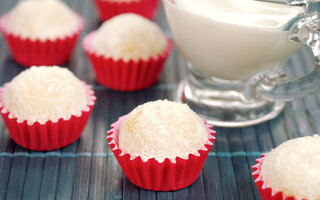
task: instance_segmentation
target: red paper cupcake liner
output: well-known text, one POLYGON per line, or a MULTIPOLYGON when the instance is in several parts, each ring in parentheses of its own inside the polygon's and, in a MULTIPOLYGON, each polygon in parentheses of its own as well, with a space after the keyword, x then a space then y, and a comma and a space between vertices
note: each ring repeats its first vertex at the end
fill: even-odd
POLYGON ((82 31, 84 26, 84 22, 81 16, 77 14, 78 21, 78 25, 77 29, 73 32, 63 37, 59 38, 53 40, 49 39, 43 41, 38 39, 32 40, 29 38, 23 38, 19 36, 14 34, 7 28, 8 14, 4 14, 0 19, 0 29, 8 45, 14 60, 21 65, 28 67, 33 65, 37 66, 42 65, 59 65, 63 64, 69 60, 73 51, 75 45, 79 36, 82 31))
POLYGON ((80 137, 83 130, 86 125, 95 103, 96 99, 94 92, 91 87, 83 82, 84 87, 88 96, 88 103, 86 108, 82 111, 80 116, 76 116, 72 115, 70 119, 66 120, 61 118, 56 122, 48 121, 44 124, 40 124, 38 121, 29 126, 26 120, 20 122, 17 118, 13 118, 10 112, 5 109, 2 101, 4 89, 8 86, 8 83, 3 86, 0 90, 0 112, 11 137, 17 144, 27 149, 41 151, 58 149, 66 146, 74 142, 80 137))
POLYGON ((121 59, 116 61, 111 58, 107 58, 101 55, 96 54, 91 47, 91 42, 96 33, 95 31, 88 34, 84 39, 82 44, 83 48, 87 55, 95 72, 96 78, 98 82, 102 85, 114 90, 123 91, 135 91, 145 89, 153 85, 158 81, 166 60, 169 55, 173 45, 170 39, 166 40, 168 41, 167 47, 165 51, 154 57, 152 57, 148 60, 143 60, 135 61, 131 60, 126 62, 121 59))
POLYGON ((296 198, 294 197, 287 197, 282 193, 284 192, 276 192, 271 189, 273 188, 267 187, 267 186, 265 182, 264 183, 263 178, 260 173, 261 172, 261 168, 264 158, 268 153, 264 154, 262 154, 262 157, 256 160, 257 164, 253 166, 252 167, 253 171, 252 175, 256 184, 257 187, 263 200, 296 200, 296 198))
POLYGON ((175 163, 171 162, 167 157, 161 164, 154 158, 143 161, 140 156, 133 159, 129 154, 123 154, 118 145, 118 136, 121 125, 126 116, 124 116, 119 118, 119 120, 111 125, 112 129, 108 131, 108 143, 127 178, 134 184, 144 189, 159 191, 169 191, 184 188, 192 184, 199 176, 206 158, 215 140, 215 131, 212 130, 212 126, 209 126, 205 121, 209 137, 207 143, 195 154, 189 154, 188 159, 184 159, 177 157, 175 163))
POLYGON ((126 2, 121 2, 105 0, 94 0, 95 4, 101 20, 104 21, 109 19, 117 15, 125 13, 134 13, 142 16, 151 20, 155 17, 157 12, 159 1, 160 0, 141 0, 126 2))

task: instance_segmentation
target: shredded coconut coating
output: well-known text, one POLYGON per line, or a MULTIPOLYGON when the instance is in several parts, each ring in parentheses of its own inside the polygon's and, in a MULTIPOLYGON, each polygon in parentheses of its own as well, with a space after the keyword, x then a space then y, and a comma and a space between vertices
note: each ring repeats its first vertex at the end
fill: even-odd
POLYGON ((28 124, 30 125, 37 121, 41 124, 43 124, 49 120, 56 122, 61 118, 66 120, 70 119, 71 115, 79 116, 81 115, 81 111, 85 109, 87 105, 87 96, 83 84, 67 69, 53 66, 51 67, 32 67, 22 72, 11 81, 6 89, 4 90, 3 99, 4 108, 20 121, 27 120, 28 124))
POLYGON ((129 153, 134 158, 140 156, 143 161, 146 161, 152 157, 161 162, 166 158, 168 158, 174 163, 177 156, 187 160, 189 153, 196 154, 198 150, 203 148, 208 139, 208 132, 202 120, 185 104, 164 100, 152 101, 139 106, 129 113, 121 126, 119 134, 119 148, 125 153, 129 153))
POLYGON ((261 167, 261 173, 262 179, 268 187, 270 187, 276 192, 282 191, 286 197, 293 196, 297 199, 320 200, 320 188, 319 190, 320 183, 320 136, 315 134, 312 138, 311 136, 293 139, 285 142, 269 153, 265 157, 261 167))
POLYGON ((102 55, 108 58, 112 58, 116 60, 123 59, 125 62, 131 59, 136 61, 140 59, 146 60, 153 56, 157 55, 165 50, 167 46, 167 41, 166 37, 158 25, 151 21, 138 15, 134 14, 123 14, 115 17, 103 23, 101 27, 97 31, 95 36, 92 41, 92 48, 97 54, 102 55))
POLYGON ((75 31, 78 25, 77 17, 73 11, 63 2, 59 0, 22 0, 9 12, 9 16, 7 24, 8 29, 16 35, 18 35, 23 38, 29 38, 33 40, 38 39, 42 40, 51 39, 61 38, 75 31))

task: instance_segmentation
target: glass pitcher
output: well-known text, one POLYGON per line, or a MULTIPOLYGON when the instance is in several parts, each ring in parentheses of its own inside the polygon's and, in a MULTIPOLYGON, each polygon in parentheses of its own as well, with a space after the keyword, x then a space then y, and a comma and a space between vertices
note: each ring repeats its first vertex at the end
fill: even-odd
POLYGON ((319 62, 320 42, 320 0, 291 0, 287 1, 275 0, 163 0, 166 14, 177 48, 187 63, 189 74, 178 86, 177 95, 178 101, 185 102, 211 124, 226 127, 238 127, 252 125, 266 121, 275 117, 283 110, 285 102, 317 92, 320 88, 320 66, 319 62), (316 66, 314 71, 302 77, 290 80, 283 74, 282 67, 286 60, 299 48, 302 43, 310 47, 315 57, 316 66))

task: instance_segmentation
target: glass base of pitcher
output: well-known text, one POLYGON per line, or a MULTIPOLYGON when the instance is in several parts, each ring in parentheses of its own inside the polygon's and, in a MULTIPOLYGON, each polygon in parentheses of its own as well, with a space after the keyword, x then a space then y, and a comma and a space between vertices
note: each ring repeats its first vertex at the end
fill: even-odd
POLYGON ((202 87, 203 85, 196 84, 189 78, 185 79, 179 84, 177 94, 177 101, 187 103, 191 108, 193 110, 203 118, 206 119, 209 124, 222 127, 243 127, 258 124, 274 118, 283 110, 285 103, 281 102, 251 101, 244 100, 241 92, 236 90, 241 90, 241 83, 234 83, 234 88, 231 87, 227 88, 222 88, 218 85, 216 89, 206 87, 202 87))

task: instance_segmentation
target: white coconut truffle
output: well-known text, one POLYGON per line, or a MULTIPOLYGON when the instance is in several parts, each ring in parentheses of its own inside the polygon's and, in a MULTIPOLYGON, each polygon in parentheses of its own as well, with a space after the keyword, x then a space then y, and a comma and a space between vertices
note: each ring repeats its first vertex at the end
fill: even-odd
POLYGON ((268 154, 266 156, 263 161, 260 174, 264 182, 276 192, 282 191, 286 197, 292 196, 299 200, 304 199, 313 200, 320 199, 320 188, 319 190, 320 182, 320 135, 315 135, 312 137, 303 137, 294 139, 287 141, 280 145, 268 154))
POLYGON ((27 120, 28 124, 32 124, 36 121, 43 124, 49 120, 56 122, 61 118, 68 120, 71 116, 71 115, 80 116, 82 111, 87 107, 87 95, 83 85, 80 80, 75 77, 68 69, 54 66, 50 67, 32 67, 22 72, 12 80, 4 91, 3 96, 3 102, 4 108, 20 121, 27 120))
POLYGON ((155 56, 165 50, 167 46, 167 41, 166 37, 157 24, 147 19, 135 14, 123 14, 115 17, 103 23, 101 27, 97 31, 95 36, 92 41, 92 48, 97 54, 102 55, 108 58, 112 58, 116 60, 121 59, 127 61, 131 59, 136 61, 140 59, 146 60, 153 56, 155 56))
POLYGON ((78 20, 74 12, 63 2, 59 0, 22 0, 10 11, 7 24, 8 29, 14 34, 22 37, 23 38, 29 38, 33 40, 38 39, 43 40, 50 39, 54 39, 65 36, 73 32, 77 29, 78 24, 78 20))
POLYGON ((187 160, 189 153, 196 154, 198 150, 203 148, 208 139, 208 133, 203 121, 185 104, 164 100, 159 100, 157 101, 149 102, 139 106, 129 113, 120 128, 119 137, 119 147, 123 153, 129 153, 134 158, 140 156, 144 162, 153 157, 161 163, 166 158, 168 158, 174 163, 177 156, 187 160))

